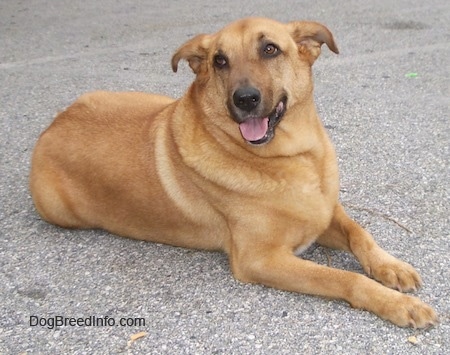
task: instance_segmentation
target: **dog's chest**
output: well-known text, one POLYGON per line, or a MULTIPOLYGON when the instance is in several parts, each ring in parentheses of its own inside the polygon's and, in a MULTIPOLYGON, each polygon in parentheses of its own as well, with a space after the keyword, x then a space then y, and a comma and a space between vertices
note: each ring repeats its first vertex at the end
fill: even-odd
POLYGON ((279 179, 279 191, 271 195, 273 199, 273 208, 280 210, 280 215, 284 215, 289 219, 288 223, 295 226, 303 231, 299 247, 302 249, 306 247, 316 239, 330 224, 334 208, 338 199, 338 191, 339 187, 337 174, 331 165, 330 170, 318 170, 310 166, 300 165, 289 174, 279 179))

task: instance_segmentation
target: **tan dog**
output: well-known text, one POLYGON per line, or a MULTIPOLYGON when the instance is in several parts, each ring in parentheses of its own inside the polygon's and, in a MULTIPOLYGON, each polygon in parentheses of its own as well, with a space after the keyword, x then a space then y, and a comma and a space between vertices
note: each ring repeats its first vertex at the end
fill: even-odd
POLYGON ((102 228, 121 236, 193 248, 224 250, 228 254, 233 274, 238 280, 263 284, 280 289, 346 300, 354 307, 366 309, 400 326, 426 327, 438 322, 435 312, 420 300, 391 289, 403 291, 416 290, 422 282, 414 268, 383 251, 374 241, 371 235, 347 216, 338 200, 338 171, 334 150, 317 114, 313 100, 311 68, 324 42, 333 52, 339 53, 332 35, 324 25, 311 22, 280 23, 266 19, 252 18, 236 22, 213 35, 199 35, 182 46, 173 56, 172 67, 175 72, 181 59, 186 59, 197 77, 185 95, 179 100, 142 93, 117 93, 97 92, 84 95, 58 116, 40 138, 34 152, 31 175, 31 190, 36 207, 43 218, 52 223, 69 228, 102 228), (363 275, 322 266, 295 256, 295 252, 303 250, 315 241, 325 246, 353 252, 367 273, 385 286, 363 275))

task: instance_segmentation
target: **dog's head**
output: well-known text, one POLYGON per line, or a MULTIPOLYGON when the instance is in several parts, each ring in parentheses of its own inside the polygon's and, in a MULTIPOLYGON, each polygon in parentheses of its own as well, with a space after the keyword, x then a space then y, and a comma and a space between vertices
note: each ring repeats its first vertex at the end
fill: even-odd
POLYGON ((312 100, 312 88, 311 67, 321 52, 321 46, 324 42, 333 52, 338 53, 337 47, 330 31, 324 26, 315 22, 293 22, 285 24, 263 18, 250 18, 235 22, 213 35, 198 35, 179 48, 172 58, 172 68, 176 73, 180 59, 185 59, 196 75, 196 99, 203 109, 214 122, 229 134, 253 145, 260 145, 270 142, 274 136, 276 128, 292 107, 312 100))

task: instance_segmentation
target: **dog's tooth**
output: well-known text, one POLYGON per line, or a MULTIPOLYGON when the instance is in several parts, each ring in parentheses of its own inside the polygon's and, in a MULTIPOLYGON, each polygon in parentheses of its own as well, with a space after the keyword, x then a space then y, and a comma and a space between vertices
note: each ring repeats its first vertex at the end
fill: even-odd
POLYGON ((283 108, 284 105, 282 101, 280 101, 276 108, 276 114, 278 115, 282 112, 283 108))

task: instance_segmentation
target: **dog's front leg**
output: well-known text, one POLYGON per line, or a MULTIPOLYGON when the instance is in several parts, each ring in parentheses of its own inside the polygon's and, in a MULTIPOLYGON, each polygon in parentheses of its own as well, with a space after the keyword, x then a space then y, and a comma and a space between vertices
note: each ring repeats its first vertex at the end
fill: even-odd
POLYGON ((418 299, 390 289, 363 275, 319 265, 296 257, 291 250, 283 246, 275 246, 271 244, 259 244, 245 248, 234 248, 230 256, 234 276, 244 282, 260 283, 272 287, 284 290, 316 295, 348 301, 353 307, 368 310, 400 326, 427 327, 435 323, 437 319, 435 312, 427 305, 418 299))
MULTIPOLYGON (((377 245, 372 236, 357 223, 350 218, 345 212, 342 205, 338 204, 335 209, 332 221, 328 229, 317 240, 318 243, 328 247, 350 251, 357 257, 366 273, 386 286, 403 292, 410 291, 415 291, 420 287, 422 282, 420 277, 416 270, 410 265, 392 256, 377 245)), ((399 304, 399 308, 409 307, 410 311, 413 303, 415 308, 424 311, 415 322, 418 327, 422 324, 426 326, 437 323, 438 319, 436 313, 426 304, 413 297, 408 297, 402 301, 403 305, 399 304)), ((393 320, 394 323, 401 325, 400 322, 393 320)))
POLYGON ((371 235, 345 213, 342 205, 338 204, 335 209, 333 218, 329 227, 323 235, 318 238, 318 243, 328 247, 350 251, 357 257, 366 273, 386 286, 396 289, 402 292, 411 291, 415 291, 420 287, 422 282, 420 277, 416 270, 410 265, 392 256, 378 246, 371 235))

